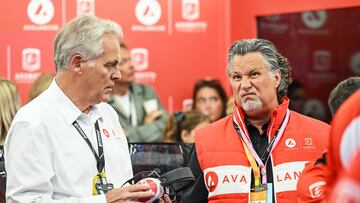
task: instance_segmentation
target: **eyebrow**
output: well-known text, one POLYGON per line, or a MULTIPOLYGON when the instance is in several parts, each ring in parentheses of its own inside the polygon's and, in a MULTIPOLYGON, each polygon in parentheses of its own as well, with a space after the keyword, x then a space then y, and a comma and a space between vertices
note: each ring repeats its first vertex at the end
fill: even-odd
POLYGON ((242 73, 238 71, 233 71, 232 73, 238 74, 241 75, 248 75, 256 71, 259 71, 260 68, 258 67, 256 68, 255 68, 251 70, 247 71, 249 72, 243 73, 242 73))
POLYGON ((106 66, 115 66, 120 62, 117 60, 112 60, 114 61, 109 61, 104 64, 106 66))

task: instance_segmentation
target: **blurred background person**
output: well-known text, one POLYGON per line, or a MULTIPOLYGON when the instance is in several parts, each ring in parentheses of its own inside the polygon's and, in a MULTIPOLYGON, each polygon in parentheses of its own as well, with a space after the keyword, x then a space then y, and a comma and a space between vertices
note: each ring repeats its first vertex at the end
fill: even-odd
POLYGON ((192 149, 193 145, 195 141, 194 136, 196 130, 206 127, 210 122, 209 117, 200 112, 196 111, 190 111, 184 112, 180 111, 174 113, 170 115, 166 123, 163 137, 163 141, 167 143, 180 143, 182 147, 183 154, 184 160, 184 164, 187 165, 189 159, 189 155, 192 149))
POLYGON ((163 137, 163 141, 169 143, 194 143, 194 132, 198 129, 206 126, 210 123, 210 119, 206 116, 200 112, 194 111, 183 112, 179 111, 181 112, 176 112, 170 115, 166 123, 163 137))
POLYGON ((8 130, 15 115, 17 111, 20 107, 20 99, 17 87, 14 83, 8 80, 1 78, 0 79, 0 115, 1 113, 0 120, 0 142, 1 146, 2 146, 5 140, 8 130))
POLYGON ((14 83, 6 79, 0 78, 0 203, 5 203, 5 193, 6 183, 5 179, 6 175, 4 161, 4 153, 3 146, 8 130, 13 119, 16 113, 20 107, 20 99, 17 87, 14 83))
POLYGON ((167 114, 153 88, 148 85, 137 83, 135 81, 135 70, 132 64, 130 50, 125 43, 121 43, 120 46, 121 61, 119 65, 121 76, 120 80, 116 82, 115 86, 109 100, 109 104, 114 108, 118 115, 121 124, 130 142, 159 142, 163 133, 164 128, 167 117, 167 114))
POLYGON ((40 75, 32 85, 29 91, 29 101, 33 100, 35 98, 48 88, 53 80, 55 76, 54 74, 48 73, 44 73, 40 75))
MULTIPOLYGON (((321 157, 306 164, 306 165, 299 179, 297 187, 298 202, 320 202, 325 198, 324 194, 326 183, 327 161, 327 152, 324 152, 321 157)), ((334 116, 336 112, 343 102, 355 92, 360 88, 360 77, 351 77, 340 82, 331 92, 328 98, 328 105, 332 116, 334 116)))
POLYGON ((289 103, 289 109, 295 111, 299 113, 303 113, 304 111, 304 105, 306 100, 306 96, 305 89, 303 85, 300 81, 294 80, 293 80, 291 84, 288 87, 288 95, 287 95, 290 100, 289 103))
POLYGON ((332 127, 330 133, 330 143, 327 160, 328 162, 326 170, 327 174, 326 178, 327 184, 326 189, 326 195, 332 194, 330 202, 360 202, 360 190, 359 165, 359 157, 360 141, 359 137, 360 133, 360 91, 359 89, 349 97, 339 108, 332 121, 332 127))
POLYGON ((344 101, 360 88, 360 77, 358 76, 356 77, 351 77, 339 83, 331 92, 329 96, 328 103, 331 114, 333 116, 335 115, 336 111, 344 101))
POLYGON ((211 122, 218 120, 226 116, 226 110, 227 96, 219 81, 217 80, 211 80, 203 79, 205 80, 200 80, 196 82, 194 87, 193 94, 193 109, 200 112, 209 117, 211 122))

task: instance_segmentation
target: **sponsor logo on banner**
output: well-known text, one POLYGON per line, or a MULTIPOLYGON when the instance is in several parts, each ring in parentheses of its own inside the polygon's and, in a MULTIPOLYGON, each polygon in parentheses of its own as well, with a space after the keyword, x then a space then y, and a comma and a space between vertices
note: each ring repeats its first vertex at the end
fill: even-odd
POLYGON ((193 99, 184 99, 182 103, 182 111, 185 112, 192 110, 193 103, 193 99))
POLYGON ((331 61, 331 55, 329 51, 321 50, 319 51, 315 51, 314 54, 314 69, 316 70, 323 71, 328 70, 330 69, 331 61))
POLYGON ((327 19, 327 15, 326 11, 309 11, 311 12, 306 12, 302 13, 302 18, 303 22, 308 28, 313 29, 317 29, 322 27, 325 23, 327 19))
POLYGON ((275 15, 271 16, 261 17, 259 23, 259 28, 262 30, 267 30, 265 31, 271 33, 276 34, 282 34, 289 30, 289 26, 287 22, 282 22, 281 19, 282 19, 280 15, 275 15), (263 19, 265 20, 262 20, 263 19))
POLYGON ((156 79, 157 75, 157 73, 153 71, 145 71, 148 69, 149 65, 149 51, 145 48, 134 48, 132 49, 131 50, 131 56, 132 62, 136 72, 135 73, 135 79, 137 82, 144 83, 154 83, 156 79))
POLYGON ((134 66, 136 71, 143 71, 147 69, 149 65, 148 58, 149 51, 145 48, 133 48, 135 49, 131 49, 131 57, 133 65, 134 66))
POLYGON ((251 176, 251 168, 239 165, 231 165, 229 166, 221 166, 210 168, 204 169, 204 179, 206 187, 209 192, 209 197, 226 194, 239 193, 246 193, 250 192, 251 176))
POLYGON ((135 15, 137 19, 141 24, 142 25, 132 25, 131 28, 132 31, 140 31, 138 32, 144 31, 161 32, 165 32, 165 25, 156 25, 159 21, 162 15, 162 10, 161 6, 157 0, 139 0, 136 5, 135 10, 135 15))
POLYGON ((182 0, 181 9, 182 19, 185 21, 176 21, 175 24, 175 29, 179 32, 206 32, 208 25, 206 22, 202 21, 194 21, 200 18, 200 4, 199 0, 182 0))
POLYGON ((330 34, 330 32, 324 25, 326 24, 327 20, 327 12, 325 11, 311 11, 309 12, 305 12, 301 15, 303 23, 305 26, 304 28, 300 28, 299 31, 299 33, 303 34, 320 35, 326 35, 330 34))
POLYGON ((41 53, 39 49, 35 48, 26 48, 22 50, 22 70, 24 70, 24 72, 16 72, 15 75, 15 79, 17 83, 22 84, 30 84, 34 82, 41 73, 40 71, 41 65, 41 53))
POLYGON ((314 183, 309 186, 309 191, 312 198, 317 198, 321 197, 324 193, 325 187, 324 187, 326 183, 324 182, 326 181, 319 181, 314 183))
POLYGON ((355 53, 354 53, 351 58, 350 63, 351 71, 352 69, 353 73, 358 74, 360 74, 360 51, 359 51, 355 53))
POLYGON ((28 4, 27 11, 27 13, 28 17, 33 24, 28 24, 23 26, 23 30, 28 31, 55 31, 59 29, 59 25, 53 24, 48 24, 53 18, 55 13, 54 8, 53 2, 50 0, 30 0, 28 4))
POLYGON ((40 50, 36 48, 27 48, 22 50, 22 65, 23 69, 27 71, 32 72, 39 70, 41 65, 41 59, 40 50))
POLYGON ((304 161, 300 161, 302 162, 292 162, 280 164, 274 167, 273 172, 274 170, 274 183, 275 193, 282 192, 291 191, 295 191, 296 189, 297 183, 303 169, 304 169, 305 165, 308 162, 304 161))
POLYGON ((77 0, 77 16, 85 14, 95 15, 95 0, 77 0))
POLYGON ((182 18, 189 21, 193 21, 199 18, 200 16, 200 9, 199 0, 182 0, 182 18))

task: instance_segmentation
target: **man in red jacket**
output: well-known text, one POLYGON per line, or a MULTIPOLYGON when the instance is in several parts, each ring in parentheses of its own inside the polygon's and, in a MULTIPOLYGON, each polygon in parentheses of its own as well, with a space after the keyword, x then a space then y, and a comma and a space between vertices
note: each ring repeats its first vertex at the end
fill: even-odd
POLYGON ((195 149, 190 159, 190 165, 196 178, 195 184, 183 193, 182 201, 187 203, 216 202, 265 202, 269 200, 279 203, 286 202, 296 202, 296 184, 306 162, 320 156, 327 145, 328 125, 322 122, 289 110, 289 100, 286 96, 287 87, 291 80, 290 73, 290 67, 286 58, 281 55, 270 41, 261 39, 239 40, 231 46, 228 55, 228 63, 227 72, 233 89, 234 99, 234 114, 211 124, 207 127, 196 132, 195 139, 195 149))

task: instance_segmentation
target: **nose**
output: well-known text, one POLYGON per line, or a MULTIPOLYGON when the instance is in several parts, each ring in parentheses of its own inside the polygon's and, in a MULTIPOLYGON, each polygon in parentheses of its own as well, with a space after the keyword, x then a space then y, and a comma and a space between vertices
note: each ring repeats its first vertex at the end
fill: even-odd
POLYGON ((250 78, 246 77, 243 77, 241 81, 241 88, 244 89, 248 89, 252 86, 250 78))
POLYGON ((114 68, 114 72, 110 75, 112 76, 110 76, 111 80, 116 81, 120 80, 121 76, 121 73, 119 69, 117 67, 115 70, 114 68))

